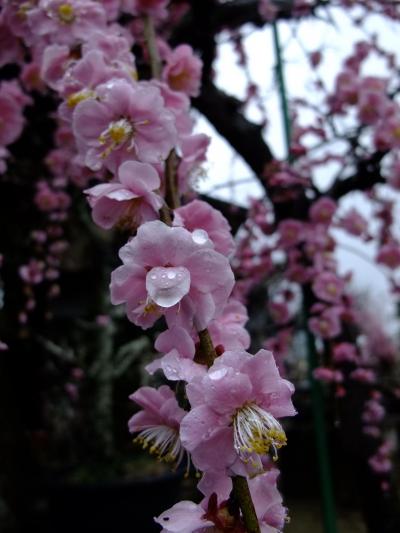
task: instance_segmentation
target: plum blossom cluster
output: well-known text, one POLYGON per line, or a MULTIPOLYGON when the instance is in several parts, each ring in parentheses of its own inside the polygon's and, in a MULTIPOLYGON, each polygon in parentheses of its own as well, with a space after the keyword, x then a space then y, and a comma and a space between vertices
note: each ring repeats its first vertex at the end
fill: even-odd
MULTIPOLYGON (((357 42, 330 91, 317 78, 316 87, 332 120, 331 124, 322 121, 320 112, 309 100, 297 101, 297 110, 303 107, 314 114, 315 119, 307 125, 300 125, 299 115, 294 111, 290 151, 291 162, 272 161, 264 168, 263 181, 271 201, 254 201, 242 231, 234 266, 239 279, 240 296, 243 302, 255 287, 266 286, 266 338, 264 348, 273 349, 282 373, 287 369, 300 330, 309 332, 320 362, 313 372, 314 378, 326 384, 343 404, 354 390, 363 391, 364 409, 360 414, 362 427, 370 446, 376 450, 368 463, 382 481, 381 487, 386 486, 390 471, 384 428, 386 397, 382 392, 382 382, 391 382, 389 375, 398 360, 398 347, 382 324, 382 317, 365 310, 366 305, 351 294, 352 271, 339 270, 337 255, 343 236, 355 242, 374 244, 374 261, 386 276, 397 301, 399 290, 398 273, 400 245, 394 225, 396 202, 379 184, 385 182, 397 188, 398 147, 396 139, 399 107, 392 81, 396 65, 395 58, 379 46, 377 40, 357 42), (336 165, 340 177, 351 164, 358 170, 345 179, 337 179, 330 188, 320 191, 317 185, 320 171, 328 163, 336 165), (365 192, 364 201, 377 223, 373 224, 363 207, 346 207, 340 203, 341 197, 358 187, 365 192), (385 64, 389 74, 386 78, 364 74, 365 61, 373 55, 385 64), (340 154, 329 143, 344 138, 341 132, 349 130, 346 148, 340 154), (359 128, 355 140, 350 137, 354 127, 359 128)), ((321 52, 308 59, 315 72, 323 58, 321 52)), ((395 396, 395 384, 391 383, 389 396, 395 396)))
MULTIPOLYGON (((59 295, 60 289, 58 282, 60 265, 63 257, 69 247, 69 243, 65 235, 65 226, 71 204, 71 199, 66 189, 67 181, 60 175, 50 180, 41 180, 37 182, 33 200, 36 210, 42 215, 41 225, 31 231, 30 236, 33 252, 32 256, 28 258, 26 262, 19 267, 18 272, 23 284, 23 291, 25 298, 25 303, 19 314, 19 322, 24 325, 30 320, 30 316, 36 308, 38 301, 38 295, 41 304, 43 299, 50 301, 59 295)), ((45 318, 49 319, 51 315, 47 314, 45 318)))
MULTIPOLYGON (((111 303, 124 306, 128 320, 144 330, 156 324, 160 329, 154 345, 157 355, 146 367, 149 374, 160 373, 169 385, 141 388, 130 396, 140 409, 128 422, 135 441, 162 461, 202 473, 198 487, 204 498, 198 505, 184 500, 156 518, 165 532, 218 531, 247 532, 250 519, 265 533, 281 531, 288 516, 278 490, 276 460, 286 441, 284 418, 296 414, 292 403, 293 385, 284 378, 299 330, 306 331, 319 359, 312 376, 330 389, 341 407, 356 389, 362 394, 361 431, 374 450, 367 463, 385 489, 389 484, 393 448, 384 431, 388 404, 379 378, 389 377, 397 356, 397 348, 375 316, 366 312, 349 290, 351 275, 339 269, 337 255, 341 235, 375 245, 375 262, 386 274, 395 295, 399 293, 400 244, 394 222, 396 205, 379 185, 384 182, 396 190, 400 187, 400 113, 395 82, 398 65, 394 55, 381 48, 376 38, 357 43, 329 90, 319 78, 318 69, 325 59, 321 49, 307 54, 322 104, 318 110, 312 101, 293 101, 290 161, 269 161, 259 175, 270 201, 253 201, 235 244, 228 221, 212 206, 194 197, 193 185, 205 160, 209 138, 194 132, 190 98, 199 96, 202 62, 187 43, 171 48, 164 29, 177 23, 189 9, 185 3, 162 0, 37 0, 32 2, 0 1, 0 66, 18 65, 17 79, 0 83, 0 174, 14 161, 8 150, 23 133, 30 104, 44 97, 56 100, 58 108, 50 110, 55 139, 34 186, 33 206, 42 214, 43 224, 30 233, 35 252, 17 269, 27 299, 19 321, 24 322, 37 303, 35 291, 45 285, 49 298, 57 294, 60 261, 68 246, 65 231, 73 186, 85 194, 93 221, 102 230, 120 230, 127 241, 118 254, 122 263, 111 273, 111 303), (262 286, 267 297, 260 314, 267 317, 263 348, 251 355, 245 303, 252 289, 262 286), (356 188, 364 191, 372 217, 359 209, 342 206, 341 197, 356 188), (340 177, 322 190, 317 187, 317 173, 334 165, 340 177), (388 76, 366 75, 364 66, 373 55, 386 64, 388 76), (244 480, 254 505, 254 513, 242 498, 244 480), (303 124, 302 108, 316 118, 303 124), (344 152, 333 149, 339 139, 344 152)), ((324 8, 324 2, 260 0, 259 15, 269 23, 282 15, 300 18, 324 8)), ((359 25, 372 10, 398 21, 399 9, 391 2, 341 0, 359 25)), ((231 33, 240 66, 247 67, 246 53, 239 31, 231 33)), ((258 88, 247 74, 246 104, 255 103, 262 108, 258 88)), ((67 390, 72 399, 78 394, 75 381, 67 390)), ((265 109, 260 122, 267 123, 265 109)))
MULTIPOLYGON (((337 231, 344 231, 367 242, 372 239, 370 227, 366 219, 354 208, 349 211, 339 210, 336 202, 330 197, 322 196, 309 207, 308 220, 286 219, 273 226, 273 216, 267 203, 253 204, 251 215, 247 222, 248 232, 244 232, 239 247, 239 252, 235 264, 238 275, 247 281, 239 285, 242 300, 258 284, 275 276, 277 280, 270 289, 265 310, 270 322, 266 329, 271 331, 264 344, 265 348, 273 350, 283 374, 299 327, 299 318, 316 340, 316 346, 321 358, 320 363, 313 371, 314 378, 330 386, 337 398, 345 400, 348 391, 356 382, 367 391, 364 410, 361 414, 363 430, 374 442, 377 450, 384 435, 385 399, 381 393, 378 377, 397 362, 397 347, 383 327, 379 318, 364 308, 349 291, 350 274, 344 275, 338 272, 338 264, 335 254, 338 244, 337 231), (250 273, 253 283, 249 282, 250 273)), ((390 469, 379 469, 379 461, 384 458, 386 465, 390 464, 379 451, 368 463, 381 478, 389 474, 390 469)))
MULTIPOLYGON (((273 21, 281 15, 287 15, 288 13, 293 17, 304 17, 318 11, 326 6, 318 0, 259 0, 259 4, 258 8, 260 16, 267 21, 273 21)), ((395 20, 399 20, 398 6, 389 0, 339 0, 335 4, 348 9, 354 9, 357 15, 357 22, 359 23, 365 19, 370 13, 381 13, 387 17, 395 20)))
MULTIPOLYGON (((29 51, 31 62, 24 72, 24 83, 42 92, 54 91, 60 100, 57 112, 57 146, 48 154, 47 165, 55 178, 38 182, 34 203, 53 222, 62 222, 70 201, 60 176, 64 174, 86 194, 94 222, 104 230, 115 228, 129 232, 129 240, 120 250, 121 265, 111 274, 111 303, 124 304, 128 320, 146 330, 162 318, 166 328, 154 343, 160 357, 147 366, 150 373, 162 371, 168 381, 184 383, 184 398, 179 400, 168 384, 157 388, 143 387, 130 396, 142 409, 129 420, 129 430, 137 435, 134 440, 162 460, 178 465, 184 461, 203 473, 198 487, 205 497, 201 506, 182 501, 157 519, 166 531, 196 531, 200 527, 222 527, 245 531, 251 513, 236 480, 247 479, 261 531, 282 531, 287 513, 276 485, 279 471, 272 465, 287 440, 280 418, 296 414, 291 400, 293 384, 280 377, 272 352, 261 349, 255 356, 247 352, 251 341, 244 327, 248 317, 245 308, 232 294, 235 279, 229 262, 235 247, 228 222, 219 212, 201 200, 190 200, 192 180, 205 156, 208 137, 194 133, 189 98, 199 94, 202 63, 187 44, 171 49, 165 41, 153 39, 154 25, 168 18, 167 1, 128 0, 102 3, 89 0, 41 0, 33 3, 5 2, 1 14, 1 23, 9 29, 7 36, 17 58, 22 43, 29 51), (141 80, 131 48, 135 43, 152 66, 152 79, 141 80), (132 31, 116 22, 121 12, 132 17, 132 31), (180 207, 180 198, 185 195, 186 202, 180 207), (88 186, 94 177, 98 184, 88 186)), ((29 102, 11 84, 0 87, 14 128, 2 141, 4 146, 16 139, 23 125, 21 105, 29 102), (9 92, 19 102, 18 115, 12 107, 9 92)), ((20 268, 20 277, 31 287, 50 274, 47 263, 51 258, 55 278, 57 259, 49 254, 44 262, 32 259, 20 268)), ((50 243, 51 253, 62 253, 62 240, 50 243)), ((48 232, 35 232, 35 240, 47 242, 48 232)))
POLYGON ((7 146, 15 142, 21 134, 24 127, 25 121, 23 113, 24 107, 31 103, 30 97, 25 94, 17 81, 4 81, 0 83, 0 175, 6 171, 7 165, 6 160, 9 155, 7 146))

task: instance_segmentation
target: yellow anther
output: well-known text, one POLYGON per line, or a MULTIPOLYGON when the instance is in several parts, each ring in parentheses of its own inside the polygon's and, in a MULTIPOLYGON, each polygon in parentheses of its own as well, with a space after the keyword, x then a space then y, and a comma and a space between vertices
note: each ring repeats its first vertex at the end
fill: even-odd
POLYGON ((96 95, 94 91, 88 90, 82 90, 74 93, 69 96, 66 101, 68 106, 68 107, 73 108, 79 103, 86 100, 90 98, 94 98, 96 95))
POLYGON ((108 132, 110 137, 115 144, 118 145, 125 141, 127 136, 127 130, 125 126, 123 125, 117 124, 113 124, 115 125, 111 126, 108 132))
POLYGON ((66 24, 71 24, 75 19, 75 13, 73 7, 68 3, 63 3, 65 4, 61 4, 58 8, 58 16, 61 22, 65 23, 66 24))

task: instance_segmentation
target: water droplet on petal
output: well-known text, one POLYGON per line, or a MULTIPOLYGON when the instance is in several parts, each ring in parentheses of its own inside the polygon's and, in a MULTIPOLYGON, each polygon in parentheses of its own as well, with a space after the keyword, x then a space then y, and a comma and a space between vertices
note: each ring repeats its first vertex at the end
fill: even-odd
POLYGON ((177 304, 189 292, 191 279, 189 270, 184 267, 155 267, 148 272, 146 278, 146 289, 152 301, 161 307, 169 308, 177 304))
POLYGON ((195 243, 199 245, 203 245, 210 242, 208 234, 205 230, 201 229, 195 229, 192 233, 192 238, 195 243))
MULTIPOLYGON (((208 375, 211 380, 219 380, 223 378, 227 373, 227 369, 225 368, 220 368, 222 369, 215 370, 209 373, 208 375)), ((215 388, 215 386, 211 385, 211 388, 215 388)))

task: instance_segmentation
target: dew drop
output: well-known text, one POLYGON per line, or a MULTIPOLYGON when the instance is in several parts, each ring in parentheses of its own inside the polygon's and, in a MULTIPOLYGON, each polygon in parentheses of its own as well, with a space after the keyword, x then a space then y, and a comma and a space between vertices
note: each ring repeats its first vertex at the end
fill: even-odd
MULTIPOLYGON (((212 380, 219 380, 224 377, 227 373, 227 369, 225 368, 220 368, 222 369, 215 370, 209 373, 209 378, 212 380)), ((215 386, 211 384, 211 388, 215 388, 215 386)))
POLYGON ((203 245, 209 242, 209 238, 208 234, 205 230, 201 229, 195 229, 192 233, 192 238, 195 243, 199 245, 203 245))
POLYGON ((168 308, 176 305, 189 292, 191 279, 189 270, 184 267, 153 267, 148 273, 146 277, 146 289, 152 301, 161 307, 168 308))

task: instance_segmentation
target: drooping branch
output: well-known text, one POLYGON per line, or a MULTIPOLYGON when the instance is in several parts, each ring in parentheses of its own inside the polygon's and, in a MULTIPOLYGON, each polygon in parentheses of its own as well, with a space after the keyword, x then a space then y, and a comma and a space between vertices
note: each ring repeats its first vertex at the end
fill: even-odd
POLYGON ((341 180, 335 181, 327 194, 333 198, 338 199, 355 190, 362 191, 369 190, 376 184, 385 182, 385 180, 381 174, 381 162, 386 153, 386 152, 377 151, 369 158, 364 160, 360 160, 357 165, 357 170, 353 175, 341 180))
POLYGON ((253 123, 246 119, 240 111, 241 102, 235 98, 226 94, 209 81, 204 87, 201 94, 194 102, 195 107, 209 120, 216 129, 243 158, 257 176, 261 174, 266 164, 270 163, 274 158, 270 149, 262 137, 262 127, 253 123))

